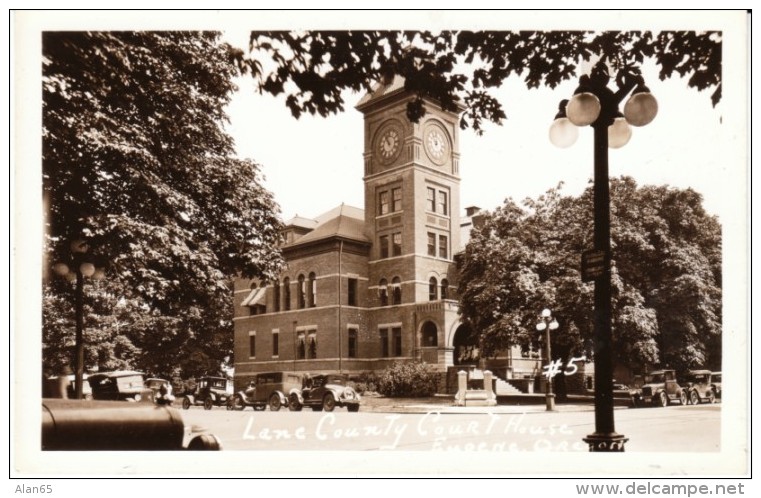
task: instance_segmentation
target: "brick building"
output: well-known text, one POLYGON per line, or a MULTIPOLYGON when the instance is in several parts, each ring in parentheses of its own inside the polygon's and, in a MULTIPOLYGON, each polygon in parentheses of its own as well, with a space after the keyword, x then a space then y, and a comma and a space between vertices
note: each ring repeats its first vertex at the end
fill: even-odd
MULTIPOLYGON (((342 372, 351 374, 383 368, 398 360, 423 360, 445 373, 449 367, 478 360, 470 334, 458 318, 457 277, 453 256, 463 248, 477 209, 468 207, 465 218, 460 218, 458 115, 428 102, 426 115, 417 123, 410 123, 405 114, 407 103, 414 97, 404 91, 402 79, 397 77, 364 96, 355 107, 364 114, 364 209, 342 205, 314 219, 296 217, 286 223, 283 252, 287 267, 276 282, 257 282, 241 279, 235 282, 235 358, 236 386, 242 385, 257 372, 274 371, 342 372)), ((481 364, 503 377, 520 378, 537 375, 537 360, 521 358, 520 352, 511 351, 481 364)))

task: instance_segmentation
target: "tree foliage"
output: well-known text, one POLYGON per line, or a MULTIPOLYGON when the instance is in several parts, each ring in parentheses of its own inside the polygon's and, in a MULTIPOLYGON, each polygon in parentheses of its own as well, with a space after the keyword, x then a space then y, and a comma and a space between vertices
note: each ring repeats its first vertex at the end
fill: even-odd
MULTIPOLYGON (((716 218, 703 211, 701 196, 690 189, 683 190, 662 186, 638 186, 632 178, 611 179, 611 210, 613 346, 616 361, 635 370, 656 366, 684 369, 697 367, 720 368, 721 306, 721 228, 716 218)), ((552 354, 564 359, 577 356, 593 357, 593 283, 581 282, 580 254, 593 245, 593 200, 591 187, 578 197, 563 196, 557 187, 535 201, 527 198, 522 207, 510 200, 492 213, 487 213, 480 225, 473 230, 470 243, 458 261, 460 273, 459 291, 461 318, 477 332, 483 354, 491 355, 511 344, 519 344, 526 349, 539 346, 543 340, 535 331, 539 311, 549 306, 560 324, 559 331, 552 336, 552 354)))
POLYGON ((455 111, 458 102, 466 107, 459 125, 481 132, 483 119, 498 123, 506 118, 503 105, 489 93, 510 76, 522 78, 528 88, 547 86, 551 88, 576 76, 579 62, 599 55, 616 69, 638 70, 645 59, 653 59, 660 68, 660 78, 665 79, 677 74, 688 79, 687 86, 700 90, 711 90, 714 105, 721 99, 721 32, 669 31, 654 32, 646 31, 443 31, 434 33, 426 31, 270 31, 250 33, 250 60, 273 62, 261 66, 274 68, 260 78, 260 90, 276 95, 285 94, 287 106, 297 119, 303 112, 324 115, 344 110, 343 90, 370 90, 372 84, 393 73, 405 77, 405 88, 419 97, 407 106, 409 120, 416 122, 425 114, 424 98, 432 99, 444 109, 455 111))
MULTIPOLYGON (((50 263, 70 259, 69 242, 79 238, 87 240, 96 263, 107 265, 107 280, 87 285, 86 320, 87 366, 142 368, 159 374, 180 365, 190 374, 202 372, 232 353, 232 276, 239 274, 249 277, 270 278, 278 271, 282 256, 274 249, 279 239, 278 208, 270 193, 262 187, 259 167, 252 161, 235 158, 233 139, 224 131, 225 109, 235 88, 234 77, 254 67, 242 60, 242 52, 220 42, 218 32, 45 32, 43 38, 43 188, 47 209, 46 257, 50 263)), ((64 360, 73 334, 71 285, 51 278, 45 285, 44 340, 49 368, 64 360)))

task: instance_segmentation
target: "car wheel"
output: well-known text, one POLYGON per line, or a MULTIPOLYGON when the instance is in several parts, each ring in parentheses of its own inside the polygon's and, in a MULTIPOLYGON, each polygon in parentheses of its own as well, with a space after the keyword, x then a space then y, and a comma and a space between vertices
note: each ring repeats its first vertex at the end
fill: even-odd
POLYGON ((716 402, 716 399, 715 394, 713 391, 709 391, 708 394, 708 403, 712 404, 716 402))
POLYGON ((685 406, 687 403, 687 397, 683 390, 679 396, 680 405, 685 406))
POLYGON ((280 398, 277 394, 275 394, 270 397, 269 403, 270 411, 279 411, 281 407, 282 404, 280 398))
POLYGON ((691 391, 690 396, 690 404, 692 405, 696 405, 700 404, 700 398, 697 392, 695 391, 691 391))
POLYGON ((302 410, 302 406, 300 402, 299 401, 298 395, 294 393, 292 393, 289 397, 289 402, 288 407, 290 411, 300 411, 302 410))
POLYGON ((327 412, 330 412, 334 410, 336 405, 335 399, 332 394, 328 393, 323 399, 323 410, 327 412))
POLYGON ((359 410, 359 404, 353 404, 351 405, 347 405, 347 410, 350 412, 358 412, 359 410))
POLYGON ((663 407, 667 407, 669 403, 669 400, 667 395, 665 392, 661 392, 657 398, 657 402, 658 406, 663 407))
POLYGON ((191 405, 190 400, 186 397, 184 397, 182 403, 182 407, 184 410, 188 410, 189 409, 191 405))
POLYGON ((204 400, 203 406, 205 410, 211 410, 213 406, 213 400, 209 397, 204 400))

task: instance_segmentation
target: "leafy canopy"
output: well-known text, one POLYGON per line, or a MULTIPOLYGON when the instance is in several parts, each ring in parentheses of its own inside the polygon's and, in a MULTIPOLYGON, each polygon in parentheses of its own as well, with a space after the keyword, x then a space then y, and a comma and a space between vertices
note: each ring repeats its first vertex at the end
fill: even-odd
MULTIPOLYGON (((703 211, 701 196, 690 189, 683 190, 662 186, 638 186, 632 178, 624 177, 611 180, 612 308, 612 330, 615 361, 636 370, 658 365, 680 369, 700 367, 721 368, 721 228, 716 218, 703 211)), ((461 318, 477 332, 482 353, 489 356, 512 344, 518 344, 527 349, 538 346, 544 338, 535 332, 539 311, 550 307, 561 326, 552 336, 552 354, 564 359, 584 355, 593 359, 593 302, 594 284, 582 282, 580 271, 581 253, 593 245, 592 188, 587 189, 580 197, 563 196, 558 187, 536 200, 527 199, 521 207, 510 200, 492 213, 486 213, 474 229, 466 250, 458 260, 460 307, 461 318)))
MULTIPOLYGON (((236 88, 232 79, 251 67, 242 60, 242 52, 220 42, 218 32, 48 32, 43 35, 43 191, 47 207, 46 255, 50 263, 69 260, 71 240, 87 239, 95 262, 108 268, 106 280, 86 287, 87 366, 143 368, 157 373, 185 363, 187 368, 205 370, 232 353, 232 277, 239 274, 249 277, 269 278, 278 272, 282 259, 275 247, 279 239, 278 206, 262 185, 259 167, 252 161, 235 158, 232 138, 225 132, 225 108, 236 88)), ((44 333, 45 360, 63 362, 70 348, 63 330, 73 335, 71 286, 67 282, 51 278, 45 288, 46 298, 44 333)))
POLYGON ((617 69, 637 70, 646 58, 654 60, 660 68, 660 79, 666 79, 676 74, 688 78, 687 83, 690 88, 712 91, 711 99, 714 105, 721 99, 721 34, 717 32, 663 31, 656 33, 645 31, 443 31, 434 33, 426 31, 271 31, 250 33, 250 60, 272 69, 260 75, 260 91, 286 96, 286 105, 297 119, 304 112, 324 116, 344 110, 343 90, 369 91, 372 84, 394 73, 405 77, 405 89, 419 97, 408 105, 407 115, 415 123, 425 114, 424 98, 433 99, 444 109, 456 111, 458 103, 466 107, 459 125, 481 132, 483 120, 499 123, 506 118, 503 105, 489 93, 510 76, 522 78, 528 88, 547 86, 551 88, 576 76, 578 62, 599 56, 617 69))

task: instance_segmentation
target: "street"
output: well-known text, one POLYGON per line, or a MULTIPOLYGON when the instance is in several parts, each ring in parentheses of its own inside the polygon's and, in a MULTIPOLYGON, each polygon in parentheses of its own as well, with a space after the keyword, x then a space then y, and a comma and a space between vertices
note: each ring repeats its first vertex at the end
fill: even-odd
MULTIPOLYGON (((207 411, 199 407, 181 411, 185 424, 192 427, 194 432, 207 431, 221 439, 224 451, 235 450, 328 450, 361 451, 375 450, 428 451, 557 452, 588 452, 587 446, 581 439, 594 431, 594 413, 590 408, 578 411, 521 411, 521 407, 482 408, 482 413, 439 413, 444 407, 431 407, 432 411, 417 413, 348 412, 343 408, 332 412, 246 411, 228 411, 220 407, 207 411)), ((626 452, 714 452, 720 450, 721 405, 702 405, 698 406, 674 406, 666 408, 615 409, 616 430, 629 438, 626 452)))

